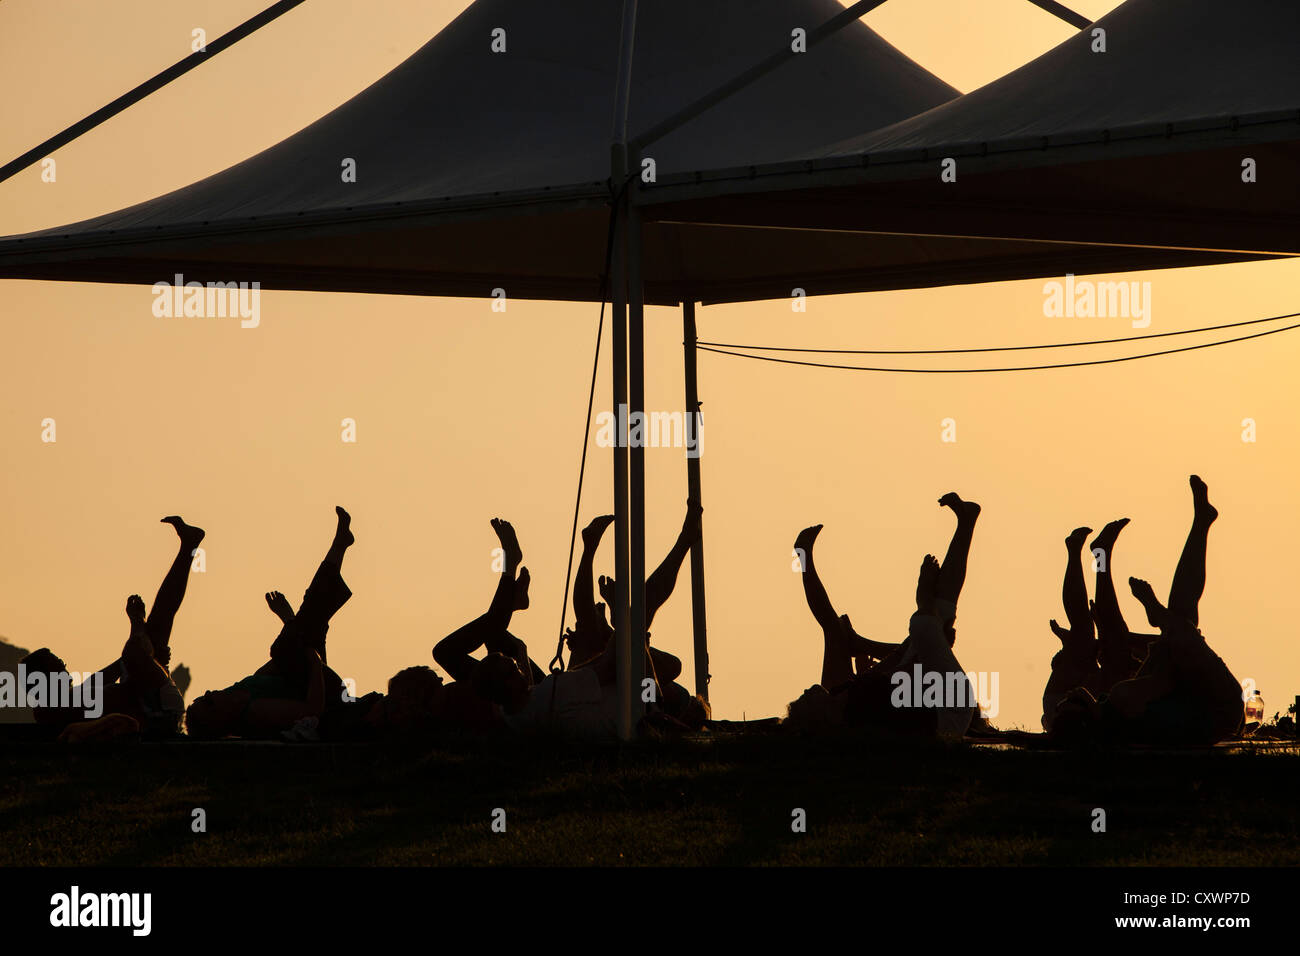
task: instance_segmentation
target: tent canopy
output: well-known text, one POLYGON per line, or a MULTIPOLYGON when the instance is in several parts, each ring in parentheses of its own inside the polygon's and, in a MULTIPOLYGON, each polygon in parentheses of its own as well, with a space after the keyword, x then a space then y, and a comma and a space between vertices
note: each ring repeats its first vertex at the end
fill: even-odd
MULTIPOLYGON (((1095 25, 1106 30, 1106 53, 1096 53, 1089 29, 992 84, 963 96, 903 56, 859 20, 648 147, 658 182, 638 185, 634 199, 644 213, 644 292, 648 304, 788 297, 794 287, 816 294, 1222 263, 1299 252, 1300 59, 1293 55, 1300 10, 1291 0, 1130 0, 1095 25), (958 160, 957 182, 940 183, 938 165, 943 156, 958 160), (1259 163, 1259 182, 1241 183, 1243 150, 1259 163)), ((500 286, 513 298, 598 299, 607 241, 610 145, 621 4, 588 0, 547 7, 523 0, 479 0, 397 69, 321 120, 233 168, 154 200, 81 223, 0 241, 0 277, 139 283, 163 282, 178 272, 196 281, 257 280, 266 288, 483 296, 500 286), (342 182, 342 159, 357 160, 357 182, 342 182), (491 50, 497 28, 505 31, 506 52, 491 50)), ((836 0, 663 0, 640 5, 632 78, 630 132, 641 133, 788 44, 793 26, 816 27, 844 9, 836 0)))
POLYGON ((1123 269, 1149 268, 1177 249, 1185 265, 1216 261, 1216 251, 1252 258, 1300 253, 1300 47, 1300 4, 1289 0, 1129 0, 1105 18, 1030 63, 985 87, 885 128, 806 150, 793 161, 670 175, 641 191, 647 215, 661 220, 841 231, 1039 240, 1055 273, 1083 272, 1069 243, 1093 243, 1096 251, 1123 245, 1147 247, 1119 255, 1123 269), (956 182, 941 181, 942 159, 956 160, 956 182), (1243 182, 1243 160, 1255 159, 1257 182, 1243 182), (1104 30, 1105 52, 1095 51, 1094 29, 1104 30))
MULTIPOLYGON (((498 285, 515 297, 595 299, 605 259, 611 140, 622 4, 596 0, 550 5, 524 0, 478 0, 434 39, 385 77, 320 120, 241 164, 165 196, 81 223, 0 241, 0 276, 152 284, 179 272, 196 281, 260 280, 263 287, 486 296, 498 285), (356 160, 356 183, 342 182, 343 159, 356 160), (503 29, 505 52, 493 52, 493 33, 503 29)), ((857 22, 674 131, 652 148, 659 173, 784 159, 796 148, 822 147, 928 109, 959 94, 857 22)), ((796 26, 811 29, 844 10, 835 0, 661 0, 640 5, 629 116, 633 132, 652 127, 787 44, 796 26)), ((800 252, 746 229, 735 237, 668 224, 647 228, 648 301, 676 302, 695 276, 735 286, 742 298, 775 267, 794 273, 806 268, 851 269, 862 254, 814 246, 800 252)))

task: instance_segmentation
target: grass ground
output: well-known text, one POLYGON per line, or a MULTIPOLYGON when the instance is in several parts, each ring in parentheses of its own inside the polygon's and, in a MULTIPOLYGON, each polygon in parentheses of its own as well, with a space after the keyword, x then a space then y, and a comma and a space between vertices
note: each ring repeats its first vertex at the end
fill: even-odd
POLYGON ((35 744, 0 744, 0 865, 472 865, 476 864, 825 865, 1300 865, 1300 754, 1294 750, 1196 753, 1071 753, 889 744, 857 738, 807 740, 750 735, 716 741, 637 745, 607 752, 452 741, 438 746, 125 744, 72 748, 35 744), (793 809, 806 810, 807 833, 791 832, 793 809), (194 808, 206 811, 207 833, 191 831, 194 808), (491 828, 494 808, 506 810, 506 833, 491 828), (1094 807, 1106 810, 1106 832, 1093 832, 1094 807))

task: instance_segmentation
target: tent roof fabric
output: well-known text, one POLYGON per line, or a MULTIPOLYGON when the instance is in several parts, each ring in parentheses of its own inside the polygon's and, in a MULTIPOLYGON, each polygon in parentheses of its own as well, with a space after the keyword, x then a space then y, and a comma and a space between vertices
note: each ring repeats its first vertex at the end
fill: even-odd
MULTIPOLYGON (((556 6, 525 0, 480 0, 393 71, 315 123, 235 167, 165 196, 77 226, 120 229, 370 207, 605 183, 609 175, 621 5, 603 0, 575 0, 556 6), (341 183, 341 158, 356 158, 360 173, 356 184, 341 183), (492 52, 492 31, 505 30, 506 52, 492 52)), ((876 128, 958 96, 957 91, 932 76, 859 23, 832 40, 815 57, 799 58, 656 144, 655 155, 663 172, 785 159, 794 143, 829 143, 856 130, 876 128), (842 90, 840 102, 828 102, 828 92, 842 90)), ((662 0, 642 5, 635 52, 629 123, 636 129, 653 125, 788 41, 792 26, 817 24, 842 9, 834 0, 662 0)))
POLYGON ((1059 144, 1092 133, 1155 126, 1163 135, 1167 123, 1184 128, 1217 120, 1230 127, 1232 118, 1289 113, 1292 121, 1300 118, 1300 4, 1286 0, 1130 0, 1093 25, 1105 31, 1106 52, 1094 52, 1092 29, 1084 30, 1023 67, 967 95, 889 127, 808 151, 808 155, 835 156, 936 147, 948 144, 1028 140, 1038 145, 1043 137, 1059 144))
POLYGON ((1086 242, 1261 254, 1300 254, 1300 89, 1300 4, 1285 0, 1130 0, 1093 25, 1105 31, 1106 52, 1094 52, 1092 29, 1083 31, 1030 63, 975 91, 885 128, 808 150, 788 162, 663 177, 640 195, 657 216, 737 224, 1086 242), (957 160, 957 182, 942 182, 938 172, 942 158, 957 160), (1257 162, 1257 182, 1242 182, 1242 161, 1249 156, 1257 162))
MULTIPOLYGON (((1295 63, 1281 51, 1296 34, 1292 0, 1131 0, 1097 24, 1108 31, 1106 54, 1092 54, 1087 31, 995 83, 961 98, 858 21, 651 145, 659 181, 633 190, 643 213, 646 303, 715 302, 888 289, 1241 261, 1295 249, 1293 174, 1300 173, 1290 104, 1300 106, 1295 63), (1244 192, 1237 173, 1240 143, 1251 143, 1268 173, 1244 192), (939 184, 937 159, 960 156, 958 183, 939 184)), ((163 197, 86 222, 0 241, 0 277, 154 284, 181 273, 191 281, 260 281, 264 288, 484 296, 499 287, 515 298, 598 300, 607 244, 610 143, 622 4, 594 0, 546 6, 528 0, 480 0, 391 74, 309 127, 229 170, 163 197), (357 183, 341 182, 342 158, 357 159, 357 183), (505 29, 507 52, 491 52, 492 30, 505 29)), ((793 27, 812 28, 844 10, 836 0, 660 0, 639 5, 629 127, 635 136, 789 44, 793 27)))
MULTIPOLYGON (((593 298, 604 263, 606 217, 590 214, 606 206, 622 4, 602 0, 575 0, 558 6, 525 0, 479 0, 399 67, 339 108, 275 146, 217 175, 159 198, 85 222, 0 241, 0 275, 153 283, 179 270, 200 281, 207 269, 237 265, 291 288, 334 288, 342 280, 361 290, 485 293, 498 284, 517 294, 593 298), (357 161, 357 182, 343 183, 340 164, 345 157, 357 161), (493 30, 505 30, 505 53, 492 52, 493 30), (487 229, 482 223, 504 220, 505 228, 487 229)), ((824 144, 910 116, 959 95, 857 22, 673 132, 651 148, 660 172, 784 159, 796 145, 824 144)), ((640 5, 629 113, 632 133, 651 127, 790 42, 794 27, 814 28, 844 9, 834 0, 659 0, 640 5)))

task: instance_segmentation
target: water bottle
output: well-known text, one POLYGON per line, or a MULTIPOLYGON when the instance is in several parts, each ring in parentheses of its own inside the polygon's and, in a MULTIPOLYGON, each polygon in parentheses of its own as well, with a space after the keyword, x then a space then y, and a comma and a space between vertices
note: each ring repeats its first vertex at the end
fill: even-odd
POLYGON ((1244 708, 1244 734, 1253 734, 1264 722, 1264 701, 1260 692, 1256 690, 1246 702, 1244 708))

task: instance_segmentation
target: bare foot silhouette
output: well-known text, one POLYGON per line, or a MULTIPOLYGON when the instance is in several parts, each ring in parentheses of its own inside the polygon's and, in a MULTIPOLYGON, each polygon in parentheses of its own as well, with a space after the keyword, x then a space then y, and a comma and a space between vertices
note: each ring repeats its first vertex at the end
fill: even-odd
POLYGON ((134 594, 128 597, 126 604, 126 613, 130 621, 134 624, 144 623, 146 615, 146 607, 141 597, 134 594))
POLYGON ((294 618, 294 612, 289 601, 281 592, 275 591, 266 592, 265 599, 267 604, 270 609, 282 622, 286 624, 294 618))
POLYGON ((344 510, 341 506, 336 506, 335 510, 338 520, 336 531, 335 540, 335 545, 341 545, 346 548, 355 543, 355 537, 350 529, 350 524, 351 518, 348 512, 344 510))
POLYGON ((612 515, 603 515, 594 518, 582 532, 582 539, 585 547, 589 549, 598 544, 607 528, 616 518, 612 515))
POLYGON ((1216 508, 1208 502, 1208 486, 1198 475, 1190 475, 1189 482, 1193 494, 1194 506, 1194 515, 1196 519, 1211 523, 1217 518, 1219 514, 1216 508))
POLYGON ((152 656, 153 650, 149 637, 145 620, 146 614, 145 604, 139 595, 131 595, 126 602, 126 612, 131 624, 130 633, 122 652, 124 658, 129 654, 139 654, 152 656))
POLYGON ((197 547, 206 535, 204 529, 186 524, 181 517, 173 515, 160 519, 161 523, 172 524, 184 546, 191 549, 197 547))
POLYGON ((801 551, 805 557, 811 555, 815 542, 824 525, 819 524, 806 528, 800 532, 795 541, 794 548, 801 551))
POLYGON ((518 542, 516 534, 510 522, 500 518, 493 518, 490 523, 500 542, 504 552, 508 566, 517 566, 522 559, 522 550, 518 542))
POLYGON ((1118 535, 1129 522, 1130 518, 1120 518, 1107 523, 1102 530, 1090 544, 1090 550, 1094 551, 1100 549, 1109 555, 1116 542, 1118 535))
POLYGON ((939 505, 950 508, 954 513, 959 521, 964 520, 974 521, 981 513, 981 505, 971 501, 965 501, 955 492, 949 492, 938 500, 939 505))
POLYGON ((928 554, 922 560, 918 577, 916 600, 918 610, 924 612, 932 609, 937 584, 941 567, 939 562, 934 555, 928 554))
POLYGON ((1144 580, 1133 577, 1129 577, 1129 583, 1130 589, 1134 596, 1143 606, 1150 624, 1158 628, 1163 625, 1166 615, 1166 610, 1157 598, 1151 585, 1144 580))
POLYGON ((1070 533, 1065 540, 1066 547, 1072 552, 1080 550, 1083 546, 1088 534, 1090 534, 1092 529, 1087 527, 1079 527, 1070 533))

